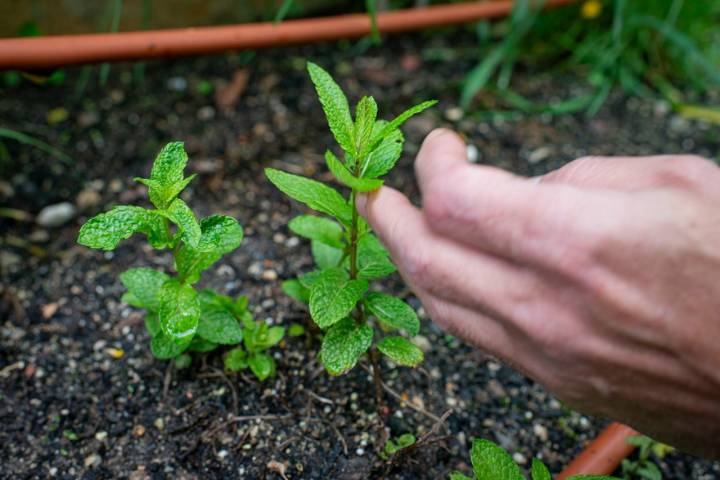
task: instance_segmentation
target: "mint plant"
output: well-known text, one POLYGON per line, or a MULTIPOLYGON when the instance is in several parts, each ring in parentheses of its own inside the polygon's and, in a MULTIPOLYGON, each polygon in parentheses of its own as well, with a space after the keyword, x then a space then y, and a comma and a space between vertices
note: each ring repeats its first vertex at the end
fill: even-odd
POLYGON ((238 347, 229 351, 225 357, 224 362, 225 368, 235 372, 249 368, 257 378, 262 381, 275 375, 276 368, 275 360, 265 351, 281 341, 285 334, 285 328, 278 326, 269 327, 264 321, 254 321, 245 309, 240 318, 244 326, 244 333, 243 342, 245 349, 238 347))
POLYGON ((301 215, 291 220, 287 227, 296 234, 311 240, 311 250, 318 269, 282 284, 284 291, 291 296, 308 304, 311 318, 325 333, 320 352, 320 360, 331 375, 340 375, 352 369, 364 354, 368 355, 372 364, 379 406, 382 398, 382 386, 378 362, 380 352, 399 365, 416 366, 423 360, 423 352, 402 335, 389 335, 377 339, 372 319, 383 333, 398 330, 414 337, 419 332, 419 320, 414 310, 402 300, 383 293, 370 291, 369 282, 387 276, 396 270, 385 249, 355 209, 355 198, 360 193, 375 190, 383 184, 382 177, 392 169, 402 152, 404 137, 399 128, 406 120, 437 102, 427 101, 413 107, 389 122, 377 119, 378 107, 373 97, 365 96, 356 105, 354 122, 346 96, 328 73, 310 61, 307 67, 332 133, 342 152, 341 159, 329 149, 324 153, 327 166, 337 182, 351 191, 346 199, 336 190, 318 181, 270 168, 265 170, 268 179, 286 195, 329 217, 301 215))
POLYGON ((154 162, 149 179, 139 178, 134 179, 147 186, 149 198, 155 209, 131 205, 118 206, 87 221, 80 229, 78 243, 89 247, 107 251, 114 250, 120 242, 136 233, 144 233, 153 249, 170 249, 174 259, 175 275, 148 268, 133 268, 121 274, 120 279, 127 291, 121 299, 126 303, 146 310, 145 323, 151 338, 151 351, 158 359, 174 359, 179 368, 190 365, 191 358, 183 352, 209 352, 221 345, 235 345, 243 340, 243 331, 240 320, 250 318, 246 297, 241 297, 235 301, 210 289, 196 290, 195 285, 202 273, 226 254, 237 248, 243 239, 243 229, 235 218, 223 215, 213 215, 198 221, 192 209, 178 196, 196 175, 185 177, 184 172, 188 157, 181 142, 171 142, 161 150, 154 162))
MULTIPOLYGON (((496 480, 525 480, 525 476, 520 468, 505 450, 491 441, 483 439, 474 439, 471 451, 471 461, 473 468, 474 477, 470 477, 458 472, 454 472, 449 475, 449 480, 496 480)), ((531 467, 531 480, 552 480, 551 473, 541 460, 534 458, 531 467)), ((620 480, 615 477, 600 475, 576 475, 567 480, 620 480)))

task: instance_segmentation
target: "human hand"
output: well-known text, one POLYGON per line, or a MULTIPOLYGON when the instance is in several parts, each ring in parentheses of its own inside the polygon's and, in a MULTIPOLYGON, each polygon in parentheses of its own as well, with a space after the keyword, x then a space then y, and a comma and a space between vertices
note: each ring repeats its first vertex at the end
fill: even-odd
POLYGON ((620 420, 644 433, 692 453, 720 457, 720 209, 720 169, 706 159, 688 156, 581 158, 541 178, 524 179, 495 168, 468 164, 464 142, 450 130, 435 130, 426 139, 414 165, 423 199, 422 209, 416 208, 400 193, 387 187, 357 200, 359 209, 389 250, 402 276, 414 289, 434 321, 452 333, 514 365, 581 411, 620 420))

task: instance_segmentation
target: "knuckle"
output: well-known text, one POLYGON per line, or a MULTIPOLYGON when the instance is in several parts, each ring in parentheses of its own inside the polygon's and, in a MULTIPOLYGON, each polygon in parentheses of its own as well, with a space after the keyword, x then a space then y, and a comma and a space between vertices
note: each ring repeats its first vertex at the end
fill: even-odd
POLYGON ((442 228, 449 225, 460 218, 465 214, 466 203, 467 199, 458 192, 466 191, 463 187, 465 179, 461 169, 456 168, 443 175, 432 179, 428 182, 423 195, 423 211, 428 221, 431 228, 442 228))
POLYGON ((672 186, 681 187, 694 187, 707 181, 708 175, 717 174, 718 168, 712 161, 696 155, 673 155, 664 158, 662 167, 656 173, 659 183, 672 186))
POLYGON ((430 271, 431 267, 431 257, 426 248, 416 244, 414 247, 407 249, 402 252, 402 268, 404 272, 411 280, 414 284, 422 288, 432 283, 430 271))

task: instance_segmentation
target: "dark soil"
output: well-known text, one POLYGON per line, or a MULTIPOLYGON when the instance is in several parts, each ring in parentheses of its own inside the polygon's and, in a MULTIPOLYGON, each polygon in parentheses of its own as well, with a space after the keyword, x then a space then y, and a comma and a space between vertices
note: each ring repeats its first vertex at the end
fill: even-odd
MULTIPOLYGON (((59 228, 41 228, 32 221, 0 220, 2 281, 0 355, 0 478, 279 478, 326 479, 381 478, 387 467, 378 457, 379 444, 372 383, 363 367, 339 378, 329 378, 315 358, 317 342, 301 338, 288 340, 275 350, 279 375, 263 384, 246 375, 225 375, 219 353, 197 358, 189 369, 177 371, 151 356, 141 313, 119 302, 123 290, 117 275, 132 265, 170 268, 169 255, 149 250, 141 236, 125 242, 115 252, 104 254, 75 245, 79 224, 113 204, 143 201, 144 188, 132 182, 132 176, 146 176, 154 154, 168 140, 183 139, 192 159, 188 170, 201 173, 186 195, 200 217, 217 211, 237 217, 247 230, 243 245, 205 275, 203 283, 231 295, 248 294, 257 317, 279 325, 306 321, 307 313, 281 293, 279 281, 310 269, 309 245, 289 235, 285 222, 300 211, 266 181, 261 168, 271 166, 322 177, 322 152, 332 141, 304 69, 306 57, 330 67, 353 101, 366 92, 375 96, 387 118, 420 99, 440 98, 440 106, 407 124, 406 154, 388 182, 417 199, 411 161, 424 134, 440 124, 459 129, 480 152, 480 160, 528 175, 540 174, 584 154, 692 153, 713 157, 720 144, 717 131, 673 116, 662 104, 613 96, 596 118, 536 116, 462 118, 454 104, 462 74, 477 60, 472 34, 456 33, 391 37, 381 48, 365 50, 350 42, 261 52, 245 67, 240 54, 147 63, 144 83, 134 84, 132 65, 113 66, 107 87, 98 86, 96 67, 85 91, 75 96, 81 69, 68 70, 67 82, 58 87, 28 83, 0 92, 0 123, 46 140, 74 157, 72 165, 15 142, 3 140, 12 160, 2 166, 1 203, 34 215, 47 205, 67 200, 77 206, 80 215, 59 228), (250 80, 237 105, 222 109, 196 88, 205 79, 220 88, 240 67, 249 69, 250 80), (70 114, 66 120, 48 125, 48 111, 62 107, 70 114)), ((385 381, 404 401, 387 397, 394 412, 387 423, 392 435, 428 432, 447 409, 453 412, 428 443, 396 463, 387 478, 441 479, 454 469, 469 472, 468 449, 473 436, 497 440, 525 464, 538 455, 557 473, 607 421, 571 412, 538 384, 436 329, 421 310, 424 336, 432 347, 421 369, 384 368, 385 381)), ((584 91, 582 79, 516 72, 517 89, 536 100, 552 101, 584 91)), ((660 463, 667 478, 718 478, 720 465, 673 453, 660 463)), ((420 306, 396 277, 385 286, 420 306)))

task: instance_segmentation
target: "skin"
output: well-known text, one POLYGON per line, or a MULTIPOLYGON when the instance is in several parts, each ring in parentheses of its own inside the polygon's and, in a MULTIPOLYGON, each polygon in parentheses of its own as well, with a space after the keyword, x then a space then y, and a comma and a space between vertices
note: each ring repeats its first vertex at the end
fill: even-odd
POLYGON ((492 167, 468 164, 464 142, 450 130, 436 130, 427 137, 414 164, 423 200, 421 209, 414 206, 401 193, 386 187, 357 199, 358 209, 385 244, 404 279, 412 286, 435 322, 449 332, 506 361, 538 381, 578 410, 615 419, 688 452, 714 458, 720 457, 720 217, 720 169, 706 159, 692 156, 584 157, 540 178, 526 179, 492 167))

